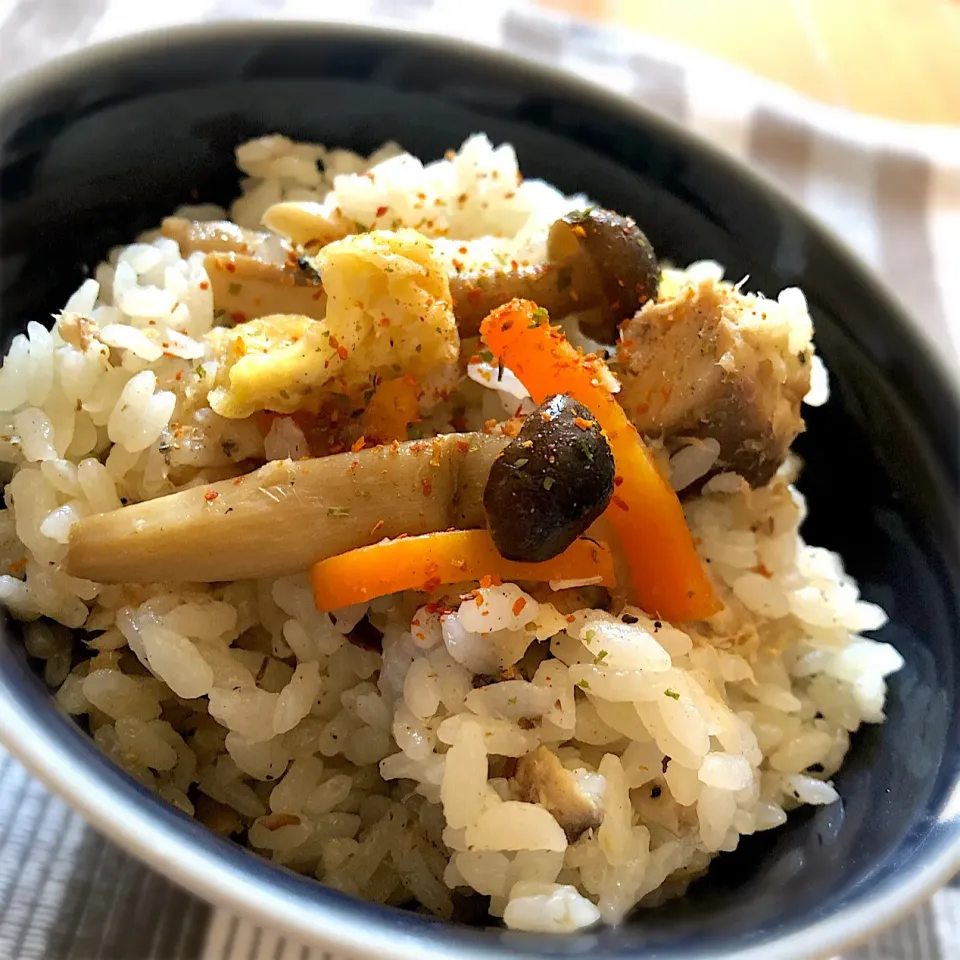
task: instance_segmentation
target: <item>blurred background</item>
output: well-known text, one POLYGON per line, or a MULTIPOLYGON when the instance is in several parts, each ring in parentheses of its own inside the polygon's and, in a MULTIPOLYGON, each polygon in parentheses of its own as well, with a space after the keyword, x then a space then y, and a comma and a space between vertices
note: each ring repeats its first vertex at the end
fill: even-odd
POLYGON ((535 0, 540 7, 613 25, 620 25, 727 60, 825 104, 882 117, 915 123, 960 125, 960 2, 956 0, 535 0))

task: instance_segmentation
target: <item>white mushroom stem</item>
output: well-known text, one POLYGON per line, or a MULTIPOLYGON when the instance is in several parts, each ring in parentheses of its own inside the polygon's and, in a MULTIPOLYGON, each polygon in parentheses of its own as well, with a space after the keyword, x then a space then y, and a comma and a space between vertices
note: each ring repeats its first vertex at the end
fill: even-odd
POLYGON ((106 583, 172 581, 213 582, 279 576, 302 571, 321 559, 402 534, 416 535, 454 527, 468 529, 483 526, 482 494, 492 461, 509 440, 474 433, 449 435, 316 459, 275 461, 246 476, 191 489, 81 520, 72 528, 65 566, 71 575, 106 583))

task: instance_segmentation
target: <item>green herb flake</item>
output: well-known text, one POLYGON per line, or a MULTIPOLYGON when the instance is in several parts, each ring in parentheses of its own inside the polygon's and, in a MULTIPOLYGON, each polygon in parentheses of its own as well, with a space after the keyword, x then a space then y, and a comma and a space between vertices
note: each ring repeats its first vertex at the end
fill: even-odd
POLYGON ((528 458, 522 458, 515 461, 513 465, 518 469, 522 468, 529 462, 528 458))
POLYGON ((543 482, 543 487, 545 491, 550 491, 554 484, 555 480, 551 477, 546 477, 543 482))
POLYGON ((584 634, 584 637, 587 643, 592 642, 596 635, 596 631, 593 629, 587 629, 584 634))
POLYGON ((492 363, 494 358, 492 351, 487 348, 483 348, 479 353, 479 356, 482 361, 488 364, 492 363))
POLYGON ((327 509, 327 517, 344 517, 349 516, 351 512, 350 509, 342 507, 332 507, 327 509))
POLYGON ((549 321, 549 313, 544 307, 538 307, 533 312, 531 316, 532 318, 532 326, 536 326, 549 321))
POLYGON ((680 698, 680 694, 672 688, 669 688, 664 691, 664 695, 678 701, 680 698))
POLYGON ((601 664, 606 658, 608 655, 608 650, 602 650, 597 653, 594 659, 594 663, 597 665, 601 664))
POLYGON ((204 366, 201 362, 195 367, 193 371, 198 378, 204 378, 206 374, 204 366))
POLYGON ((591 687, 588 681, 584 679, 580 679, 582 680, 577 681, 576 686, 578 686, 582 689, 587 690, 591 687))
POLYGON ((285 389, 279 389, 279 396, 285 400, 289 399, 289 392, 285 389))
POLYGON ((589 461, 593 461, 594 457, 593 453, 590 449, 589 445, 585 439, 580 439, 579 444, 585 456, 589 461))
POLYGON ((518 699, 515 695, 514 697, 509 698, 507 702, 511 705, 515 705, 518 699))
POLYGON ((240 283, 232 282, 228 286, 228 293, 233 296, 237 295, 242 291, 242 286, 240 283))

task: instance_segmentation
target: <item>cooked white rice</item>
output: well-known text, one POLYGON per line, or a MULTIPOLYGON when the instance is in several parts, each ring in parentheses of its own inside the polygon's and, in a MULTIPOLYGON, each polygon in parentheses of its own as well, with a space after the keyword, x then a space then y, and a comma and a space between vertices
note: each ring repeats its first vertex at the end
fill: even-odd
MULTIPOLYGON (((734 850, 741 836, 781 826, 795 806, 835 802, 833 779, 860 724, 882 722, 886 679, 903 661, 890 645, 863 637, 886 622, 882 609, 862 600, 837 555, 804 543, 798 531, 806 510, 789 465, 765 488, 752 490, 735 474, 716 475, 686 507, 688 521, 726 607, 695 630, 649 620, 640 610, 591 610, 589 590, 531 595, 515 585, 458 587, 423 606, 423 594, 392 596, 330 616, 316 612, 306 576, 219 585, 168 583, 108 586, 69 577, 61 568, 72 523, 85 516, 241 472, 245 461, 305 455, 309 448, 293 419, 279 418, 264 439, 253 420, 223 420, 206 405, 217 366, 205 337, 215 324, 202 253, 182 259, 176 242, 155 234, 114 252, 71 297, 51 330, 34 321, 14 340, 0 374, 0 459, 11 467, 0 524, 0 600, 25 624, 25 643, 65 711, 87 723, 96 743, 132 776, 184 811, 279 863, 345 891, 394 905, 416 901, 437 916, 451 917, 454 891, 488 895, 491 913, 517 929, 568 932, 680 894, 718 852, 734 850), (545 806, 519 801, 513 762, 544 744, 552 749, 601 817, 573 843, 545 806), (345 635, 366 615, 384 634, 382 655, 352 646, 345 635), (538 641, 551 653, 529 676, 496 680, 502 670, 531 655, 538 641), (89 344, 76 339, 84 317, 96 320, 101 334, 89 344)), ((559 215, 583 203, 537 181, 520 181, 513 149, 476 136, 446 160, 426 165, 389 144, 370 158, 271 136, 239 147, 237 161, 248 177, 230 215, 255 227, 267 206, 282 199, 326 200, 366 227, 415 226, 434 237, 442 256, 472 263, 543 258, 546 228, 559 215)), ((472 370, 476 417, 500 416, 526 394, 515 380, 498 384, 472 370)), ((668 466, 678 488, 707 473, 717 457, 717 444, 703 440, 677 451, 668 466)), ((800 291, 764 303, 771 323, 788 323, 805 344, 811 328, 800 291)), ((818 367, 815 401, 826 400, 825 373, 818 367)), ((224 210, 185 208, 189 216, 216 217, 224 210)), ((684 284, 691 274, 671 270, 664 283, 684 284)), ((703 263, 691 269, 698 278, 720 269, 703 263)))

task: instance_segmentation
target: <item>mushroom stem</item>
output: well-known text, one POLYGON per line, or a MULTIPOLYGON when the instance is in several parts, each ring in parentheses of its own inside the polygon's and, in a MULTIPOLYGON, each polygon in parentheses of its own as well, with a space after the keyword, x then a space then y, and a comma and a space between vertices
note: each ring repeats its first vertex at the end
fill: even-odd
POLYGON ((616 343, 619 323, 633 316, 645 302, 656 299, 659 285, 659 266, 650 242, 633 220, 608 210, 593 209, 566 215, 553 223, 548 238, 546 264, 472 273, 451 274, 450 286, 461 337, 474 335, 485 316, 493 309, 513 299, 531 300, 558 318, 573 313, 581 314, 581 328, 590 336, 603 343, 616 343))
POLYGON ((429 440, 414 441, 316 459, 275 461, 243 477, 194 488, 83 519, 72 530, 65 566, 71 575, 106 583, 172 581, 214 582, 278 576, 304 571, 316 561, 390 537, 420 534, 451 528, 469 529, 484 526, 482 494, 492 462, 509 439, 478 434, 449 434, 429 440))

